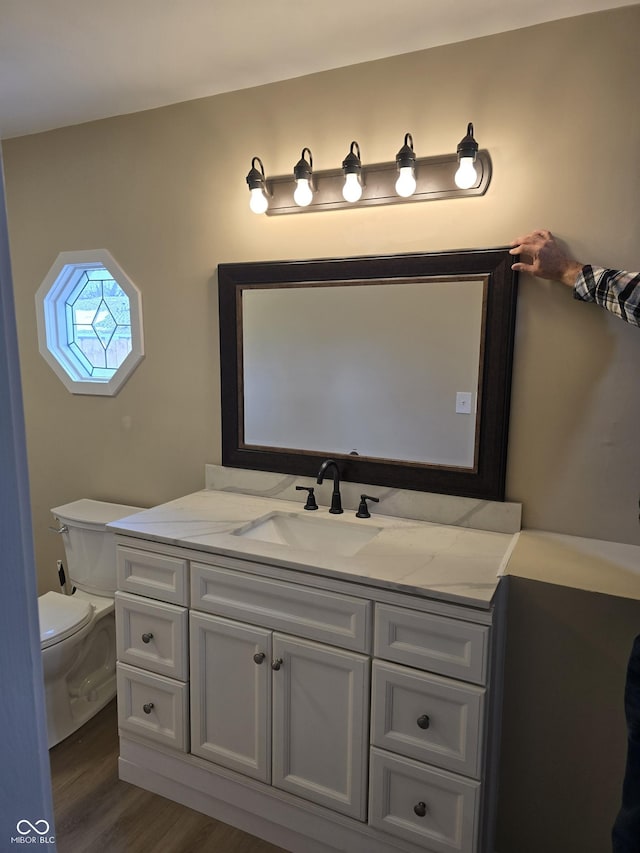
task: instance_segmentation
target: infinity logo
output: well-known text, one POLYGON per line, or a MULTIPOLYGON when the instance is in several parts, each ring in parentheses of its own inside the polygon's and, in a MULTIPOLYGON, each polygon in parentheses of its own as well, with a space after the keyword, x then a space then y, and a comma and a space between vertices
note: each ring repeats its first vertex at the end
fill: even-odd
POLYGON ((50 826, 46 820, 42 819, 37 821, 33 825, 29 820, 23 819, 18 822, 16 826, 17 832, 23 835, 33 832, 37 833, 39 835, 44 835, 49 832, 50 826), (26 826, 28 828, 22 828, 26 826))

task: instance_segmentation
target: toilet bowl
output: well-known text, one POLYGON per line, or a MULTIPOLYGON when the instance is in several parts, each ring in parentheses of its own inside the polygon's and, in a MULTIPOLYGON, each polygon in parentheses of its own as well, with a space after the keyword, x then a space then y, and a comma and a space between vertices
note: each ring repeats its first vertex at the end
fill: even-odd
POLYGON ((105 527, 108 523, 138 512, 142 508, 84 499, 51 510, 59 523, 59 532, 63 538, 69 587, 76 590, 72 596, 50 591, 39 597, 39 613, 49 747, 53 746, 77 730, 114 697, 116 689, 115 669, 116 657, 114 595, 117 583, 115 535, 105 527))

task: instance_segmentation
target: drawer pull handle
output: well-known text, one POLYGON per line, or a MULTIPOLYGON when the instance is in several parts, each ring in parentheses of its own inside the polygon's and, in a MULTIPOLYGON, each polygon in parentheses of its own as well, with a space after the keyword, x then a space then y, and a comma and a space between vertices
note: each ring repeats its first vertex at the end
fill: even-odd
POLYGON ((262 664, 264 661, 266 657, 265 653, 261 652, 259 652, 255 654, 254 653, 253 658, 254 662, 258 665, 262 664))
POLYGON ((425 714, 420 716, 417 720, 417 724, 420 728, 425 730, 429 728, 430 724, 430 720, 429 716, 425 714))
POLYGON ((415 814, 419 817, 424 817, 427 812, 427 807, 425 803, 421 801, 416 804, 413 809, 415 814))
POLYGON ((154 703, 150 702, 143 705, 143 710, 145 714, 150 714, 152 710, 154 707, 154 703))
POLYGON ((283 659, 281 658, 277 658, 272 662, 271 666, 272 670, 276 671, 280 670, 281 667, 283 663, 283 659))
POLYGON ((153 638, 153 634, 149 632, 150 633, 145 633, 142 635, 142 639, 143 643, 148 644, 153 638))

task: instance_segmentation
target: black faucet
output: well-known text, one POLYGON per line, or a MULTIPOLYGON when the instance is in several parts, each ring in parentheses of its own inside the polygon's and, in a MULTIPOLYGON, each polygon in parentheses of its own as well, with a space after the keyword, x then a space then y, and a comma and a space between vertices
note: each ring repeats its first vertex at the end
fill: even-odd
POLYGON ((319 509, 314 495, 314 487, 297 486, 294 488, 298 491, 307 491, 308 493, 304 509, 310 511, 319 509))
POLYGON ((339 514, 343 513, 340 491, 340 473, 336 462, 332 459, 327 459, 322 464, 318 473, 317 480, 317 484, 322 484, 327 469, 333 465, 333 490, 329 512, 332 514, 339 514))

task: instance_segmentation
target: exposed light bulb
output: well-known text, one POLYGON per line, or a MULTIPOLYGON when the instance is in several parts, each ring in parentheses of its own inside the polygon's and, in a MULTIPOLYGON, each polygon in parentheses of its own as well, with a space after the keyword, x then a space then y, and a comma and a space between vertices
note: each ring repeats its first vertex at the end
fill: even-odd
POLYGON ((299 178, 297 181, 297 185, 294 194, 294 200, 299 207, 306 207, 312 202, 313 194, 309 180, 304 178, 299 178))
POLYGON ((362 186, 359 180, 358 174, 354 173, 347 173, 345 177, 345 181, 342 192, 344 199, 348 202, 355 203, 361 198, 363 190, 362 186))
POLYGON ((246 178, 246 182, 250 191, 250 198, 249 205, 252 212, 256 214, 262 214, 266 212, 269 206, 267 194, 265 191, 266 185, 266 181, 263 163, 260 158, 256 156, 252 160, 251 170, 246 178))
POLYGON ((454 176, 454 181, 457 187, 461 189, 469 189, 475 185, 478 179, 478 174, 474 164, 478 150, 478 145, 473 135, 474 131, 473 124, 469 123, 467 129, 467 134, 460 142, 457 147, 457 154, 459 163, 459 167, 454 176))
POLYGON ((313 170, 313 160, 311 150, 307 147, 302 149, 301 157, 294 167, 293 174, 296 185, 293 196, 295 203, 301 207, 306 207, 312 202, 313 196, 312 178, 313 170))
POLYGON ((396 182, 396 193, 402 198, 408 198, 413 195, 416 190, 416 156, 413 150, 413 136, 409 133, 405 133, 404 138, 404 144, 396 155, 396 165, 398 168, 398 179, 396 182))
POLYGON ((474 157, 460 157, 459 167, 455 174, 454 179, 456 186, 461 189, 468 189, 474 186, 478 177, 476 169, 474 165, 474 157))
POLYGON ((256 214, 264 214, 268 208, 268 200, 261 187, 250 189, 250 200, 249 205, 252 212, 256 214))
POLYGON ((416 181, 413 167, 409 166, 405 167, 401 167, 399 171, 399 176, 396 182, 395 187, 396 193, 400 196, 406 198, 411 196, 415 192, 417 184, 416 181))
POLYGON ((416 159, 413 147, 413 139, 411 133, 406 133, 404 139, 404 144, 396 155, 396 163, 398 170, 398 176, 395 186, 396 193, 401 197, 406 198, 410 197, 415 192, 417 185, 415 177, 415 169, 416 159))
POLYGON ((362 168, 359 144, 354 139, 350 146, 350 150, 342 163, 342 167, 345 179, 342 191, 343 198, 350 203, 356 202, 361 198, 363 191, 362 183, 360 179, 362 168))

